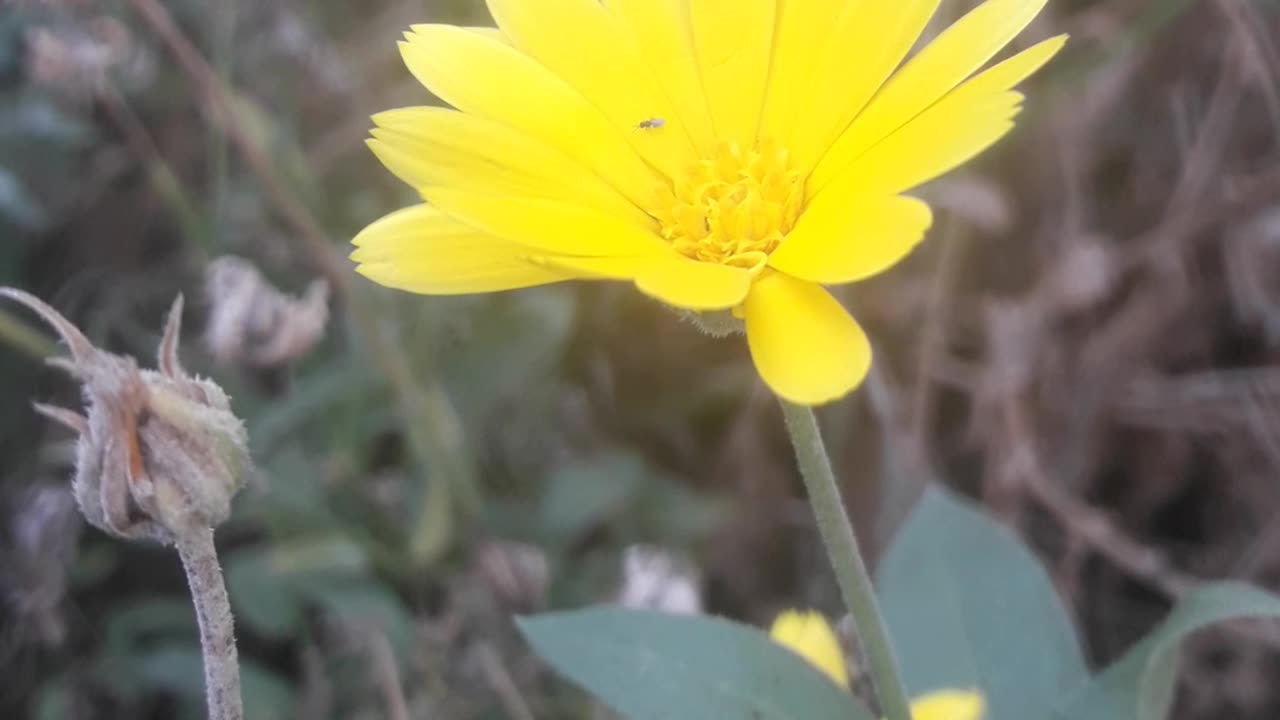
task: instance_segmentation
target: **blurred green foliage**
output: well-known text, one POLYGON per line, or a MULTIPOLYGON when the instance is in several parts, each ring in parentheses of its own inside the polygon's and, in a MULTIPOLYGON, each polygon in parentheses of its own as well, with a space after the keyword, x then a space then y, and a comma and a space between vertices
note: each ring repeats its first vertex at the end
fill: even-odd
MULTIPOLYGON (((837 607, 810 529, 789 504, 790 455, 751 392, 756 383, 740 343, 712 343, 636 294, 583 284, 468 298, 423 298, 383 291, 354 276, 323 344, 278 377, 215 365, 197 342, 204 305, 200 276, 207 259, 227 253, 247 256, 285 289, 301 289, 315 275, 294 227, 161 43, 122 2, 24 1, 0 7, 0 283, 36 289, 112 350, 150 357, 156 320, 177 291, 192 299, 184 360, 228 389, 248 427, 259 472, 218 534, 240 636, 249 717, 386 718, 375 639, 387 640, 413 717, 496 718, 517 716, 497 690, 507 679, 543 718, 590 718, 598 711, 582 694, 553 682, 530 658, 510 621, 514 613, 579 606, 611 597, 619 581, 619 555, 632 544, 653 543, 723 570, 707 587, 710 606, 759 623, 783 602, 837 607), (63 50, 94 40, 106 17, 126 28, 124 60, 96 86, 89 74, 37 74, 31 39, 44 30, 64 40, 63 50), (511 567, 486 565, 482 549, 519 543, 549 567, 544 585, 517 553, 498 553, 511 567)), ((370 220, 418 199, 381 169, 362 145, 370 114, 386 108, 434 102, 401 67, 394 43, 412 21, 487 25, 483 3, 169 1, 165 4, 220 75, 245 134, 265 152, 277 177, 341 255, 347 238, 370 220)), ((56 611, 69 628, 63 641, 6 636, 0 664, 17 678, 0 692, 0 718, 195 718, 202 712, 194 621, 175 557, 85 532, 56 611)), ((934 497, 886 560, 880 576, 916 682, 967 681, 1009 658, 1017 642, 1058 643, 1056 683, 1084 672, 1063 613, 1034 559, 973 512, 934 497), (958 614, 972 624, 944 654, 923 618, 958 614), (988 606, 973 591, 1011 576, 1023 591, 988 606), (939 677, 928 661, 972 654, 965 678, 939 677), (946 559, 922 569, 915 560, 932 553, 946 559), (991 627, 1013 617, 1022 632, 991 627)), ((65 436, 32 418, 29 399, 74 402, 69 381, 42 371, 35 359, 48 348, 22 335, 27 320, 0 306, 0 508, 8 519, 26 511, 20 491, 36 483, 62 487, 70 471, 65 436)), ((1064 56, 1043 82, 1065 93, 1119 53, 1146 49, 1196 2, 1141 2, 1123 41, 1064 56)), ((865 449, 877 443, 861 398, 827 409, 825 418, 852 487, 870 508, 881 471, 865 449)), ((1199 611, 1196 601, 1120 667, 1132 679, 1153 666, 1157 700, 1165 700, 1168 654, 1192 627, 1220 616, 1199 611)), ((1211 607, 1271 612, 1264 601, 1229 587, 1211 607)), ((3 564, 4 598, 37 596, 40 586, 3 564)), ((37 625, 6 603, 5 628, 37 625)), ((1044 689, 1051 681, 1041 674, 1020 690, 1044 689)), ((1045 670, 1046 659, 1016 661, 1045 670)), ((905 304, 895 287, 887 305, 905 304)))

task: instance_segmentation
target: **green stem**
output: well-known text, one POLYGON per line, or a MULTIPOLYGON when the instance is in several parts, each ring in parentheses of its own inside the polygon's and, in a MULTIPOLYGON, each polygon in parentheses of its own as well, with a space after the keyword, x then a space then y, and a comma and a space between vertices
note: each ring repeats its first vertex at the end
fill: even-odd
POLYGON ((812 409, 782 401, 783 413, 818 526, 846 605, 853 619, 862 649, 866 655, 878 699, 887 720, 911 720, 910 707, 871 580, 861 554, 853 527, 845 512, 839 489, 812 409))
POLYGON ((187 576, 199 628, 205 675, 205 686, 209 720, 244 720, 238 660, 235 642, 233 621, 226 589, 216 552, 212 528, 192 527, 175 534, 175 544, 187 576))

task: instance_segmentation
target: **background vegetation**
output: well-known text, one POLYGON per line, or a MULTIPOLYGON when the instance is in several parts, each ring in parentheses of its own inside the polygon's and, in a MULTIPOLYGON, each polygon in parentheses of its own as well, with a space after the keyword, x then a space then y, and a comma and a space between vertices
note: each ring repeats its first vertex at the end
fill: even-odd
MULTIPOLYGON (((753 374, 743 342, 712 340, 627 287, 585 283, 456 300, 383 293, 348 271, 345 242, 368 221, 414 200, 362 147, 373 111, 433 101, 401 66, 394 42, 411 22, 487 23, 482 2, 7 0, 0 10, 0 281, 44 296, 107 348, 149 358, 164 310, 178 291, 188 295, 186 364, 224 384, 248 426, 260 471, 219 536, 238 624, 252 718, 590 718, 593 706, 534 660, 511 626, 511 614, 615 599, 641 567, 669 604, 689 577, 706 610, 763 625, 783 606, 839 607, 772 400, 753 374), (235 354, 226 362, 200 339, 218 310, 205 289, 209 261, 227 253, 245 258, 291 294, 327 277, 333 315, 317 347, 297 339, 270 364, 235 354), (147 10, 167 8, 171 26, 147 10)), ((1063 55, 1030 82, 1020 130, 964 173, 933 184, 925 193, 942 211, 930 239, 905 264, 846 293, 876 343, 879 363, 865 388, 821 412, 854 517, 870 548, 882 548, 926 483, 938 481, 971 496, 1036 548, 1075 617, 1094 664, 1113 659, 1204 579, 1239 578, 1276 590, 1280 579, 1280 112, 1280 14, 1270 0, 1054 0, 1025 42, 1066 31, 1074 37, 1063 55)), ((66 489, 72 450, 67 433, 31 413, 31 398, 75 405, 73 384, 40 364, 52 341, 15 307, 0 309, 0 718, 197 718, 202 711, 194 623, 179 567, 172 554, 83 531, 66 489)), ((1184 654, 1176 714, 1179 720, 1280 717, 1280 639, 1229 625, 1197 635, 1184 654)), ((947 0, 937 27, 974 3, 947 0)), ((252 344, 281 329, 269 323, 247 334, 252 344)))

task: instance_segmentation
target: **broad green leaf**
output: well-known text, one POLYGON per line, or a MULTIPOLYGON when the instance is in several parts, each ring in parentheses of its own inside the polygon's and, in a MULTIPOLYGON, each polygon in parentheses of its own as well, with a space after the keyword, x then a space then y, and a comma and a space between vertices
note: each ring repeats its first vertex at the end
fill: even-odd
POLYGON ((323 582, 309 583, 303 591, 311 602, 345 621, 370 630, 383 632, 399 656, 405 656, 412 650, 415 638, 413 618, 399 598, 382 586, 371 583, 338 582, 331 579, 323 582))
POLYGON ((74 716, 75 697, 71 682, 65 675, 58 675, 42 683, 33 696, 31 716, 33 720, 63 720, 74 716))
POLYGON ((470 321, 463 337, 451 346, 442 342, 441 347, 433 348, 439 363, 440 374, 458 410, 470 424, 493 410, 504 399, 527 394, 531 386, 546 384, 547 376, 554 371, 569 338, 575 309, 574 296, 564 288, 546 287, 493 296, 465 317, 470 321))
POLYGON ((518 620, 519 627, 535 650, 555 668, 631 720, 667 720, 676 717, 704 720, 870 720, 871 716, 852 697, 800 657, 771 641, 765 633, 750 627, 719 619, 600 607, 572 612, 553 613, 518 620))
POLYGON ((1088 676, 1073 626, 1047 575, 1035 557, 1009 531, 986 518, 980 511, 945 491, 933 488, 926 492, 885 555, 878 572, 878 593, 911 696, 941 689, 981 689, 990 707, 986 720, 1042 720, 1050 716, 1053 699, 1085 682, 1088 676))
POLYGON ((128 654, 145 645, 168 640, 197 637, 197 622, 194 609, 188 597, 170 596, 139 599, 113 609, 107 616, 102 631, 104 649, 107 654, 118 655, 128 654))
POLYGON ((1280 597, 1241 583, 1225 582, 1205 586, 1188 595, 1174 609, 1162 624, 1121 658, 1085 686, 1059 703, 1055 716, 1058 720, 1163 720, 1168 714, 1173 699, 1179 645, 1187 636, 1214 623, 1245 617, 1280 618, 1280 597))
MULTIPOLYGON (((144 685, 156 690, 164 690, 183 697, 191 704, 203 705, 205 699, 202 657, 198 647, 182 645, 158 648, 154 651, 138 655, 131 659, 132 668, 140 677, 144 685)), ((293 697, 288 683, 274 673, 241 656, 240 669, 245 720, 288 720, 294 717, 293 697)))
POLYGON ((242 551, 231 556, 226 563, 226 575, 230 599, 237 621, 261 635, 272 638, 284 638, 292 635, 301 627, 302 613, 301 599, 285 578, 280 578, 275 575, 261 556, 261 551, 242 551))
POLYGON ((357 577, 368 567, 365 556, 359 547, 342 538, 301 538, 273 546, 267 550, 255 549, 245 550, 231 555, 226 562, 228 591, 236 617, 255 631, 268 637, 281 638, 294 634, 300 626, 305 599, 305 585, 318 577, 357 577))
POLYGON ((552 472, 548 479, 538 515, 542 529, 549 537, 562 541, 571 541, 581 534, 626 508, 630 501, 648 478, 649 472, 643 460, 634 454, 617 452, 607 454, 588 460, 571 463, 552 472))
POLYGON ((20 228, 26 230, 42 229, 48 222, 48 213, 31 195, 19 177, 0 167, 0 215, 11 221, 20 228))

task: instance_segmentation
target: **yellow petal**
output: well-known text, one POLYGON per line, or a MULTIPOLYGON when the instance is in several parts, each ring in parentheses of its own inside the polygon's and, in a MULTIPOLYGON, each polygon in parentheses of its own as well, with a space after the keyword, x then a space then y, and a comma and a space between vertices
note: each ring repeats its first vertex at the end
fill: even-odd
POLYGON ((1013 119, 1020 110, 1022 97, 1019 93, 1008 91, 965 103, 939 104, 853 162, 812 204, 829 196, 836 198, 865 193, 883 194, 900 192, 938 176, 970 159, 1008 133, 1014 126, 1013 119))
POLYGON ((963 17, 942 33, 893 75, 865 109, 840 136, 820 162, 810 181, 811 191, 816 192, 848 162, 926 109, 985 63, 1019 33, 1043 8, 1048 0, 988 0, 963 17))
POLYGON ((447 25, 416 25, 400 47, 408 68, 427 88, 457 109, 501 123, 565 153, 607 181, 639 207, 650 202, 657 177, 604 115, 577 91, 539 63, 510 46, 487 36, 447 25))
POLYGON ((698 0, 688 2, 695 51, 714 126, 720 139, 739 143, 743 147, 754 147, 768 77, 775 18, 776 0, 698 0))
POLYGON ((677 255, 670 258, 650 263, 635 276, 635 285, 644 293, 675 307, 698 311, 727 309, 739 305, 747 295, 751 285, 750 271, 739 267, 701 262, 677 255))
POLYGON ((836 300, 820 286, 779 272, 765 272, 755 280, 746 300, 744 310, 747 339, 755 366, 766 384, 784 400, 803 405, 816 405, 840 398, 862 382, 871 365, 871 347, 863 331, 836 300))
POLYGON ((357 247, 350 258, 358 263, 357 271, 381 285, 424 294, 463 294, 504 290, 556 282, 581 276, 577 273, 529 262, 527 248, 476 231, 427 205, 417 205, 394 212, 374 222, 357 235, 353 242, 357 247))
POLYGON ((1047 62, 1065 43, 1064 35, 1040 43, 996 65, 963 84, 889 136, 857 156, 846 161, 840 171, 824 185, 816 172, 806 188, 811 199, 828 189, 837 196, 852 193, 896 193, 932 179, 969 159, 994 143, 1013 127, 1012 120, 1020 109, 1021 96, 1008 90, 1047 62))
POLYGON ((898 196, 875 196, 850 199, 835 192, 822 195, 805 210, 795 227, 769 259, 769 266, 798 278, 824 284, 835 284, 856 281, 882 272, 909 254, 931 224, 932 216, 929 206, 917 199, 898 196))
POLYGON ((611 13, 619 31, 630 36, 674 108, 673 118, 676 123, 683 125, 694 144, 699 157, 710 155, 717 142, 692 45, 691 34, 685 0, 604 0, 604 5, 611 13))
POLYGON ((691 141, 666 95, 661 91, 630 37, 622 33, 598 0, 486 0, 490 11, 499 26, 517 47, 574 87, 606 116, 645 160, 672 178, 683 169, 695 154, 691 141), (651 118, 663 119, 662 127, 639 132, 638 123, 651 118))
POLYGON ((911 703, 912 720, 981 720, 985 713, 986 706, 982 694, 971 691, 946 690, 927 694, 911 703))
POLYGON ((635 226, 618 217, 564 202, 517 197, 483 194, 439 187, 429 187, 421 191, 426 199, 448 214, 478 230, 530 248, 533 254, 545 254, 590 257, 651 257, 676 256, 675 251, 655 233, 635 226))
POLYGON ((833 23, 846 3, 841 0, 778 0, 777 27, 759 137, 784 141, 792 136, 793 119, 797 113, 803 111, 812 91, 813 78, 832 35, 833 23))
POLYGON ((479 26, 470 26, 465 28, 468 32, 476 33, 505 44, 510 44, 509 38, 499 29, 495 27, 479 26))
POLYGON ((788 610, 778 616, 771 627, 770 636, 776 642, 790 649, 811 663, 839 686, 848 689, 849 681, 843 651, 831 626, 823 616, 815 612, 803 612, 788 610))
POLYGON ((595 174, 557 150, 492 120, 439 107, 414 107, 388 111, 372 116, 376 125, 370 147, 390 170, 413 187, 446 186, 464 190, 563 200, 624 217, 643 227, 653 228, 653 220, 595 174))
POLYGON ((901 62, 926 26, 941 0, 850 0, 835 20, 831 38, 812 76, 803 85, 804 99, 798 110, 788 143, 792 153, 794 166, 803 173, 810 171, 822 158, 832 143, 848 125, 901 62))
POLYGON ((964 83, 948 94, 948 97, 969 95, 976 96, 992 94, 1011 89, 1043 66, 1057 54, 1064 46, 1068 38, 1064 33, 1040 42, 991 67, 964 83))

